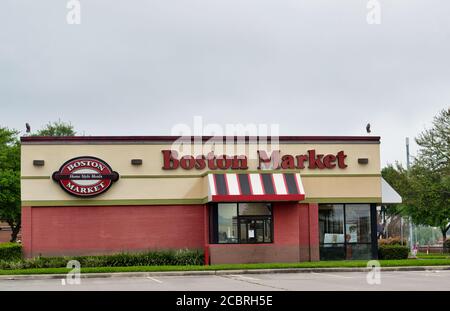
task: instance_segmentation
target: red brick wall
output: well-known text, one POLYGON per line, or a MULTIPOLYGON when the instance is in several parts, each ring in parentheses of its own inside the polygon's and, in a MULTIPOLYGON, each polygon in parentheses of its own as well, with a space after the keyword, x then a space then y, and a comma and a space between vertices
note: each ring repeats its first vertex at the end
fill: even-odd
POLYGON ((25 256, 31 256, 31 242, 32 238, 31 233, 31 227, 32 221, 31 216, 32 208, 30 207, 22 207, 21 214, 21 219, 22 241, 22 245, 25 256))
POLYGON ((309 204, 309 230, 310 236, 309 234, 310 254, 310 261, 318 261, 320 260, 319 237, 319 218, 318 213, 319 207, 317 203, 312 203, 314 204, 309 204))
POLYGON ((213 244, 209 245, 209 250, 212 264, 233 263, 281 262, 288 262, 311 261, 319 260, 319 243, 318 220, 318 208, 317 204, 274 203, 273 213, 274 225, 274 244, 213 244))
POLYGON ((274 233, 274 244, 295 246, 298 247, 299 243, 299 213, 298 204, 289 202, 290 203, 274 203, 273 206, 274 233))
POLYGON ((264 263, 287 262, 298 262, 298 246, 272 244, 266 243, 268 244, 209 244, 210 260, 211 264, 247 263, 264 263))
POLYGON ((319 260, 318 213, 318 204, 274 203, 274 244, 207 245, 208 227, 208 217, 204 205, 166 206, 109 206, 59 207, 22 207, 22 227, 23 245, 26 256, 49 255, 76 255, 101 254, 124 251, 136 251, 152 249, 179 248, 199 248, 209 252, 212 264, 225 263, 266 262, 290 262, 319 260))
MULTIPOLYGON (((12 233, 12 229, 11 228, 7 222, 1 222, 0 220, 0 243, 5 243, 10 242, 12 233)), ((21 241, 21 232, 19 229, 19 233, 17 235, 17 240, 18 242, 21 241)))
POLYGON ((11 237, 11 232, 10 228, 2 228, 2 230, 0 230, 0 243, 5 243, 10 241, 11 237))
POLYGON ((22 208, 23 234, 23 245, 26 256, 49 255, 74 255, 99 254, 123 251, 132 251, 154 249, 177 248, 195 248, 202 249, 204 245, 204 222, 205 218, 203 205, 176 206, 95 206, 73 207, 26 207, 22 208))
POLYGON ((298 237, 299 241, 299 261, 310 261, 310 239, 309 216, 309 204, 299 204, 298 209, 299 214, 298 221, 299 233, 298 237))

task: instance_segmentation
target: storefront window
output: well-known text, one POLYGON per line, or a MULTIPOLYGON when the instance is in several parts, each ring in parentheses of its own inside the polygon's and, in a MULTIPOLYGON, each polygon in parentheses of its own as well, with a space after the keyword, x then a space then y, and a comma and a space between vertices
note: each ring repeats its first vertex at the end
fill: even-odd
POLYGON ((271 204, 265 203, 221 203, 212 206, 212 243, 271 243, 273 234, 272 219, 272 209, 271 204))
POLYGON ((371 243, 371 237, 370 214, 370 206, 366 204, 347 204, 345 209, 346 217, 346 227, 347 243, 371 243))
POLYGON ((218 210, 218 243, 238 243, 237 222, 237 204, 232 203, 230 204, 220 204, 220 208, 218 210))
POLYGON ((344 243, 344 205, 336 205, 328 204, 326 205, 321 205, 319 211, 320 244, 331 244, 344 243))
POLYGON ((271 215, 271 205, 266 203, 239 203, 239 214, 240 216, 251 215, 271 215))
POLYGON ((371 258, 371 251, 372 247, 371 244, 347 244, 347 248, 346 257, 347 259, 358 260, 366 260, 371 258))
POLYGON ((320 248, 320 254, 321 260, 356 259, 370 259, 372 255, 371 222, 371 215, 370 204, 323 204, 319 206, 319 226, 320 248))

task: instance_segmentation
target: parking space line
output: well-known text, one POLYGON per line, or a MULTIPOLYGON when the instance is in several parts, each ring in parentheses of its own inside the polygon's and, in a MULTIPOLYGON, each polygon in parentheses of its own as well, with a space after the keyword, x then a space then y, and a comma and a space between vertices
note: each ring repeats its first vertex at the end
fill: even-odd
POLYGON ((232 276, 241 278, 245 279, 258 281, 259 279, 251 277, 248 277, 240 275, 230 275, 232 276))
POLYGON ((270 284, 262 283, 264 280, 259 279, 240 275, 225 274, 219 276, 225 278, 239 282, 243 282, 245 283, 252 284, 264 287, 267 291, 267 288, 276 290, 288 290, 288 289, 270 284))
POLYGON ((159 283, 163 283, 163 282, 155 278, 148 276, 147 279, 149 279, 155 282, 159 283))
POLYGON ((354 278, 350 276, 346 276, 331 274, 319 272, 311 272, 312 274, 317 275, 329 276, 339 278, 351 279, 354 278))
POLYGON ((402 271, 401 273, 399 272, 393 272, 388 274, 382 272, 381 277, 381 278, 390 279, 394 279, 401 280, 407 282, 414 282, 419 279, 421 283, 430 282, 434 282, 438 279, 444 280, 449 279, 448 275, 430 272, 422 272, 418 273, 418 271, 402 271))

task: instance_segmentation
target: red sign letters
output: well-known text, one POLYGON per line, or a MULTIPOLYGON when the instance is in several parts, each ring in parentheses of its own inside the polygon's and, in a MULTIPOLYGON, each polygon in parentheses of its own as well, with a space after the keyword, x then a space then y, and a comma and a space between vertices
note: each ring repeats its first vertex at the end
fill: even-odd
MULTIPOLYGON (((270 156, 264 151, 258 151, 258 169, 332 169, 336 167, 344 170, 347 166, 345 160, 347 156, 344 151, 340 151, 336 154, 318 154, 315 149, 307 151, 307 154, 297 155, 281 155, 281 151, 274 151, 270 156)), ((213 151, 206 155, 202 155, 195 157, 191 155, 186 155, 179 158, 177 152, 173 150, 162 150, 163 158, 163 165, 162 169, 167 170, 172 170, 181 168, 186 170, 195 169, 201 170, 207 168, 210 170, 225 170, 229 169, 238 170, 248 170, 248 160, 245 155, 235 156, 228 156, 224 155, 216 156, 213 151)))

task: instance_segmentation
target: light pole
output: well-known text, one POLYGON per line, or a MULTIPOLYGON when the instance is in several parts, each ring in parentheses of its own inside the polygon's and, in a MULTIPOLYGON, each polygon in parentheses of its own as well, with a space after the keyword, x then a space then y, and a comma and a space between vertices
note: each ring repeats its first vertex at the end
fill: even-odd
MULTIPOLYGON (((413 251, 414 244, 413 237, 413 228, 412 219, 413 218, 409 217, 409 233, 410 249, 412 253, 413 251)), ((409 142, 409 137, 406 137, 406 157, 407 173, 409 174, 410 165, 410 161, 409 142)))

